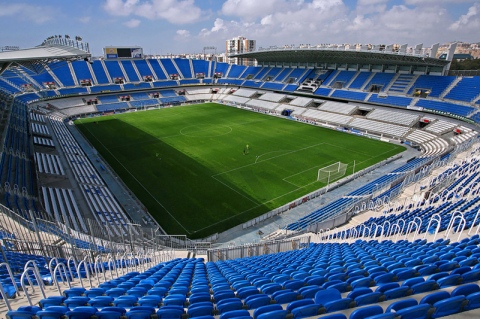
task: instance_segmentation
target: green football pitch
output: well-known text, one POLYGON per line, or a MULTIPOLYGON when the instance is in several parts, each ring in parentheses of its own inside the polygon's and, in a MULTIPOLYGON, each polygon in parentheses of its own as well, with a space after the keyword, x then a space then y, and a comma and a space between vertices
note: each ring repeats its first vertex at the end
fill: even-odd
POLYGON ((352 174, 355 162, 356 172, 403 151, 404 147, 324 128, 213 103, 186 106, 81 119, 74 122, 101 155, 142 202, 151 214, 169 234, 185 234, 190 238, 201 238, 216 232, 221 232, 256 217, 326 185, 325 181, 317 181, 319 169, 338 162, 349 164, 345 175, 352 174))

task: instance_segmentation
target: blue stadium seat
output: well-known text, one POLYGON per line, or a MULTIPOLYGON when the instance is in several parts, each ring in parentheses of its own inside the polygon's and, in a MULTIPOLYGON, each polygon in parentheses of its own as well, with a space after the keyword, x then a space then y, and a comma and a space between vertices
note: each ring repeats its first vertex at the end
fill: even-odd
POLYGON ((397 310, 396 314, 400 316, 400 318, 407 319, 416 319, 425 318, 425 319, 429 318, 429 312, 431 308, 430 304, 418 304, 420 305, 415 305, 407 307, 402 308, 397 310))
POLYGON ((383 308, 377 305, 372 305, 374 306, 368 306, 354 310, 350 315, 349 319, 363 319, 372 316, 376 315, 383 314, 383 308))
POLYGON ((435 309, 432 315, 430 316, 433 318, 437 318, 446 316, 457 313, 461 311, 464 305, 466 300, 464 296, 454 296, 456 297, 452 297, 448 298, 435 302, 433 306, 435 309))

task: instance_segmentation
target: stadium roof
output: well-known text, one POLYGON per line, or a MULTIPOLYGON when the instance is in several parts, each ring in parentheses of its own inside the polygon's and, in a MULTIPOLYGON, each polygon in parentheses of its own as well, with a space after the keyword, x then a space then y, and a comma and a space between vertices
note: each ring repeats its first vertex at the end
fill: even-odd
POLYGON ((447 66, 450 61, 419 55, 415 55, 404 53, 367 50, 349 50, 333 48, 312 48, 282 48, 268 49, 245 53, 231 55, 228 57, 249 58, 256 59, 259 64, 270 62, 271 63, 325 63, 348 64, 370 64, 374 65, 385 64, 416 66, 441 67, 447 66))
POLYGON ((44 65, 47 63, 58 60, 74 60, 88 58, 92 57, 88 50, 88 43, 83 46, 78 46, 79 42, 72 42, 72 46, 56 43, 45 43, 34 48, 0 52, 0 74, 9 67, 13 67, 21 65, 37 73, 38 73, 44 70, 44 65))

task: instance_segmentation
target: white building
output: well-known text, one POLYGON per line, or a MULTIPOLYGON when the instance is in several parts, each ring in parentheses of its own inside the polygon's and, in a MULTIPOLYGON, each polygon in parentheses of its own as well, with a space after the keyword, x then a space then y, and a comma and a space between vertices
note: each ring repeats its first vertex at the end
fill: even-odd
MULTIPOLYGON (((232 39, 226 40, 226 52, 227 56, 240 53, 251 52, 256 50, 256 40, 249 40, 244 37, 240 36, 232 39)), ((255 59, 233 58, 228 58, 228 63, 232 63, 242 65, 255 65, 256 63, 255 59)))

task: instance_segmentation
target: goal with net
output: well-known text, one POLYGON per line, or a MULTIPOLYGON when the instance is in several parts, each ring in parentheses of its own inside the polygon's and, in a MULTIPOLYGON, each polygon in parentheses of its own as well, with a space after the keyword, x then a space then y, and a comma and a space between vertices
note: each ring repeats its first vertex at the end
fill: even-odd
POLYGON ((322 168, 318 169, 317 181, 328 184, 333 181, 338 179, 345 175, 348 165, 340 162, 338 162, 322 168))

